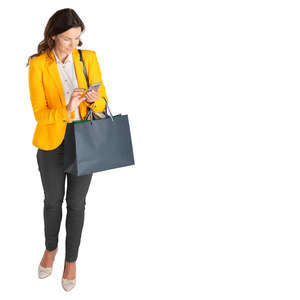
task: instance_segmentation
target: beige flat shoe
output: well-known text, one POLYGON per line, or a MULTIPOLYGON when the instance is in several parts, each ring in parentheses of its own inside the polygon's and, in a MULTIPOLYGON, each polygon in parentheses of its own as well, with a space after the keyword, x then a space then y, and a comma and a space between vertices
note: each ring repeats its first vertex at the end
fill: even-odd
POLYGON ((73 289, 75 287, 76 283, 76 279, 70 280, 62 277, 62 286, 65 291, 69 291, 73 289))
MULTIPOLYGON (((52 270, 54 268, 50 267, 44 267, 39 264, 38 271, 38 277, 41 279, 48 277, 50 274, 51 276, 52 270)), ((53 262, 54 263, 55 258, 57 251, 56 249, 56 251, 53 262)))

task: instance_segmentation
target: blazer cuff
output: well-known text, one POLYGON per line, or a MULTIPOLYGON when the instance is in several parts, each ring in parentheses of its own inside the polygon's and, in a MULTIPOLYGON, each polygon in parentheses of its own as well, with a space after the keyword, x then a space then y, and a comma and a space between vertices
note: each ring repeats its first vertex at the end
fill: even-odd
POLYGON ((64 111, 63 109, 64 113, 64 117, 63 122, 72 123, 72 122, 75 118, 75 110, 71 112, 71 118, 69 118, 67 111, 67 105, 64 105, 64 111))
POLYGON ((94 110, 96 112, 103 112, 105 110, 106 104, 106 103, 103 96, 101 97, 93 103, 90 103, 86 102, 87 106, 94 110))

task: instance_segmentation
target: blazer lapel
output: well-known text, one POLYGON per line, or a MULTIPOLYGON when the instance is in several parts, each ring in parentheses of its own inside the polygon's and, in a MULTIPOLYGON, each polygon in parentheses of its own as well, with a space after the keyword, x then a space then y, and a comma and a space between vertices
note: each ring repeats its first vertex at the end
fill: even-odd
POLYGON ((65 101, 63 88, 58 69, 55 57, 54 58, 53 49, 50 53, 50 57, 51 55, 52 59, 53 60, 49 59, 48 55, 46 55, 47 61, 48 67, 47 65, 48 72, 50 76, 53 80, 55 86, 58 92, 60 100, 62 105, 65 105, 65 101))

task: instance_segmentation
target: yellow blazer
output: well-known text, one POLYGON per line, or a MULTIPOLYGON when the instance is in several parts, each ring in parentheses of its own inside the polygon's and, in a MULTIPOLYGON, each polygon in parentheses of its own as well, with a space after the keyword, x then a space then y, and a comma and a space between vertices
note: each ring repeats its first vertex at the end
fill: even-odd
MULTIPOLYGON (((58 147, 64 139, 67 123, 71 123, 75 117, 75 110, 71 114, 71 120, 67 113, 63 88, 56 61, 53 50, 51 52, 52 61, 45 52, 38 56, 30 59, 29 64, 28 76, 29 84, 30 96, 33 112, 37 123, 33 137, 32 144, 37 147, 43 150, 52 150, 58 147)), ((94 111, 99 112, 104 111, 106 105, 103 96, 108 101, 102 79, 101 72, 95 50, 82 50, 82 54, 89 80, 90 85, 100 81, 101 83, 98 91, 100 95, 99 99, 90 105, 86 101, 82 101, 79 106, 79 112, 82 119, 84 119, 90 106, 94 111)), ((87 89, 87 85, 80 56, 77 47, 72 52, 73 60, 78 84, 78 88, 83 88, 87 89)))

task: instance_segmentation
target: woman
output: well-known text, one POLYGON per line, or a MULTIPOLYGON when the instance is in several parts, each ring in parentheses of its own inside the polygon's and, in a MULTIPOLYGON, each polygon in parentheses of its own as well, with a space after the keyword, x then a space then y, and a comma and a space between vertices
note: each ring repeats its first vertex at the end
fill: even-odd
POLYGON ((91 50, 82 50, 82 55, 87 71, 90 85, 98 82, 102 83, 98 91, 87 92, 82 98, 81 95, 87 87, 82 64, 77 47, 82 45, 80 38, 81 33, 85 30, 84 24, 73 9, 68 8, 57 11, 49 20, 44 32, 44 40, 38 45, 38 53, 30 56, 28 60, 29 70, 28 74, 30 95, 34 116, 37 122, 32 142, 37 148, 37 161, 45 196, 43 213, 44 221, 45 243, 46 248, 38 268, 39 279, 50 276, 57 249, 59 232, 62 215, 62 205, 65 192, 65 178, 67 177, 66 203, 67 207, 66 226, 66 247, 62 286, 67 292, 75 286, 76 280, 76 263, 84 220, 85 201, 91 180, 92 174, 77 176, 64 172, 63 160, 64 156, 64 139, 67 123, 85 118, 90 107, 97 112, 102 112, 105 108, 105 101, 103 97, 107 98, 96 53, 91 50))

